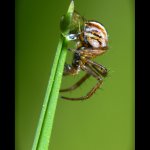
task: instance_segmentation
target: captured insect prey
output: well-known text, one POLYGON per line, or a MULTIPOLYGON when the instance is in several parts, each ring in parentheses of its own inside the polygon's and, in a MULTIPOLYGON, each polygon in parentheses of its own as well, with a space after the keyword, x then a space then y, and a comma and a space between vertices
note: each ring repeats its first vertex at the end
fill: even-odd
POLYGON ((73 53, 73 59, 71 64, 65 64, 64 68, 64 72, 63 74, 64 76, 71 75, 78 75, 79 71, 83 71, 86 73, 85 74, 80 80, 70 87, 65 89, 61 89, 60 92, 66 92, 74 90, 77 88, 87 80, 90 76, 94 77, 97 81, 96 85, 85 95, 80 97, 74 98, 66 97, 62 96, 60 97, 66 100, 83 100, 88 99, 95 93, 98 88, 100 88, 103 82, 103 77, 107 77, 107 70, 104 66, 93 61, 94 58, 103 54, 107 51, 108 47, 108 36, 106 30, 102 24, 96 21, 91 20, 87 20, 83 17, 82 17, 75 11, 74 11, 71 24, 69 27, 70 29, 66 32, 61 34, 64 36, 69 40, 67 41, 74 41, 75 43, 75 48, 69 47, 68 46, 68 50, 73 53))

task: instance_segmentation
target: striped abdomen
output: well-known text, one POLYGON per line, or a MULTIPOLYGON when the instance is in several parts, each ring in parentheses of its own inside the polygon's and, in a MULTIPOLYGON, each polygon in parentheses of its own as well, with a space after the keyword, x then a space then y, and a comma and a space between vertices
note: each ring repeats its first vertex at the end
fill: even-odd
POLYGON ((107 47, 107 43, 108 39, 107 33, 105 29, 100 23, 94 21, 90 21, 86 23, 85 22, 84 35, 84 41, 88 44, 89 44, 94 48, 103 48, 107 47))

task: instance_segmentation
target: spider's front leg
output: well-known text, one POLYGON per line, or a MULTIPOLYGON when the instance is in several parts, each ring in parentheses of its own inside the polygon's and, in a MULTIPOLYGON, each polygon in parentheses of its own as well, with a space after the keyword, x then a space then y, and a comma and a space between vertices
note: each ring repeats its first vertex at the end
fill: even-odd
POLYGON ((85 74, 80 80, 70 87, 65 89, 61 89, 60 92, 66 92, 74 90, 77 88, 87 80, 90 76, 89 74, 85 74))
POLYGON ((106 77, 108 73, 108 70, 102 65, 95 62, 91 60, 87 59, 86 62, 92 66, 96 71, 104 77, 106 77))
POLYGON ((90 75, 91 75, 96 78, 98 82, 97 83, 87 94, 87 95, 81 97, 75 98, 71 98, 62 96, 61 98, 65 99, 66 100, 82 100, 89 99, 96 91, 101 85, 103 81, 103 79, 98 75, 97 74, 92 68, 88 67, 88 64, 87 66, 85 65, 81 65, 82 70, 85 71, 90 75))
MULTIPOLYGON (((64 71, 64 75, 74 75, 78 74, 79 70, 80 72, 80 67, 79 63, 80 59, 80 55, 78 53, 74 53, 73 62, 72 60, 72 64, 73 65, 65 64, 64 71)), ((60 92, 65 92, 73 90, 80 86, 81 84, 87 80, 90 76, 91 75, 87 74, 80 79, 80 80, 70 87, 65 89, 61 89, 60 92)))
POLYGON ((88 48, 77 52, 81 54, 80 55, 85 57, 88 58, 93 58, 100 55, 104 54, 106 51, 106 49, 98 49, 100 48, 96 49, 89 49, 91 48, 88 49, 88 48))
POLYGON ((106 68, 102 65, 95 62, 91 60, 90 59, 95 57, 99 55, 101 55, 106 52, 107 47, 106 47, 102 49, 85 49, 81 51, 81 50, 76 52, 77 54, 78 52, 83 62, 91 65, 91 67, 95 69, 96 73, 97 72, 104 77, 106 77, 108 72, 106 68))
MULTIPOLYGON (((64 65, 64 71, 63 74, 65 77, 66 75, 76 75, 78 73, 78 70, 76 68, 71 65, 65 63, 65 65, 64 65)), ((80 81, 79 83, 76 83, 75 85, 71 86, 72 87, 66 88, 66 89, 60 89, 60 91, 59 92, 67 92, 68 91, 74 90, 76 88, 81 84, 83 83, 81 81, 83 80, 80 81), (81 82, 81 83, 80 83, 81 82)), ((86 80, 86 79, 85 79, 86 80)))

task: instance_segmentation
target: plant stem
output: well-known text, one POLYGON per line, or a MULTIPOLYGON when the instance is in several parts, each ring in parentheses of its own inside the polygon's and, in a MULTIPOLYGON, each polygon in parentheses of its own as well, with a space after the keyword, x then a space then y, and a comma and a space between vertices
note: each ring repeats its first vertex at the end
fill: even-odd
MULTIPOLYGON (((50 140, 52 129, 55 112, 60 88, 63 71, 64 66, 66 58, 67 52, 67 43, 66 38, 61 35, 58 45, 52 68, 50 77, 47 88, 46 94, 44 100, 43 106, 41 112, 39 120, 38 125, 35 136, 32 148, 32 150, 48 150, 50 140)), ((72 0, 69 7, 67 14, 63 19, 61 23, 62 26, 67 28, 64 29, 68 31, 69 31, 69 25, 71 24, 73 12, 74 12, 74 1, 72 0)), ((61 31, 63 35, 63 31, 61 29, 61 31)))
POLYGON ((52 68, 52 69, 45 97, 41 113, 37 129, 33 145, 32 150, 38 150, 36 149, 43 150, 47 150, 49 145, 50 137, 51 135, 53 122, 56 108, 59 91, 61 83, 62 75, 65 61, 67 52, 66 47, 66 43, 65 39, 61 36, 57 49, 56 55, 54 61, 52 68))

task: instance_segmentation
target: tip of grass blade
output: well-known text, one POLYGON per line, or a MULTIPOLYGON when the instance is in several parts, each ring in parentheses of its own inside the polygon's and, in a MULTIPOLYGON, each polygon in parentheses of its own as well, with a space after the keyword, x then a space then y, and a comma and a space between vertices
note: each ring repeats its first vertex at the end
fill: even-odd
POLYGON ((72 0, 70 4, 67 12, 66 15, 62 16, 61 20, 60 21, 60 28, 61 32, 64 37, 68 34, 70 30, 70 26, 72 21, 72 17, 74 12, 74 1, 72 0))
POLYGON ((69 6, 67 14, 68 13, 73 13, 74 11, 74 0, 71 0, 70 6, 69 6))

